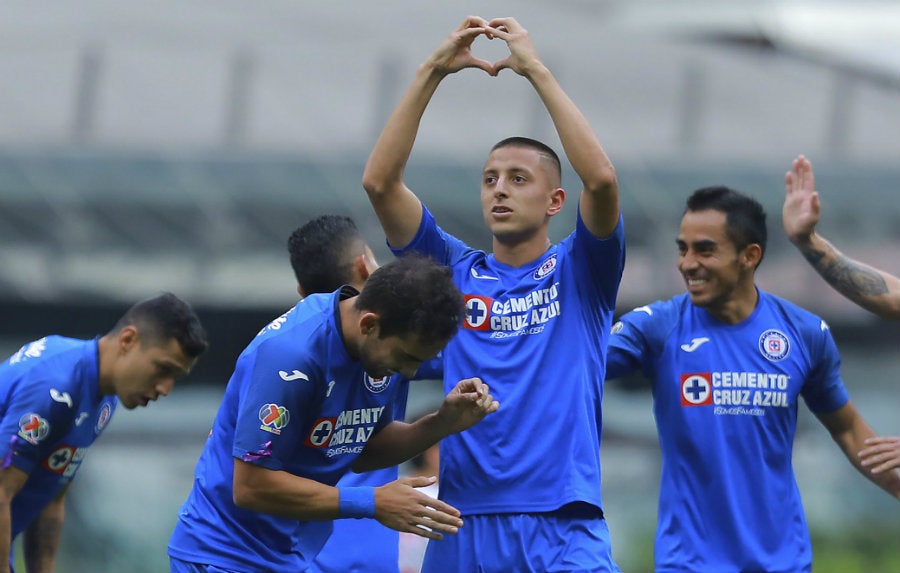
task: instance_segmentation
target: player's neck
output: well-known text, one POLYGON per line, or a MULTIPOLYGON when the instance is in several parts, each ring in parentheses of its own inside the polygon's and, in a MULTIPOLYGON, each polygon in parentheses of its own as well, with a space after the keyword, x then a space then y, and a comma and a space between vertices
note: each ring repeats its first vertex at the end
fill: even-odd
POLYGON ((111 395, 115 393, 115 389, 113 379, 114 362, 116 357, 116 338, 108 334, 98 339, 98 386, 100 395, 111 395))
POLYGON ((356 309, 355 304, 356 297, 353 297, 339 301, 339 310, 341 334, 344 345, 350 357, 355 360, 359 360, 359 347, 362 337, 359 324, 360 316, 360 312, 356 309))
POLYGON ((540 235, 523 241, 502 241, 495 236, 493 240, 493 253, 494 257, 497 261, 512 267, 519 267, 532 262, 539 258, 549 249, 551 244, 548 236, 544 235, 540 235))
POLYGON ((748 289, 744 289, 727 300, 720 304, 707 307, 708 312, 715 318, 720 321, 730 325, 734 325, 744 321, 752 315, 759 301, 759 294, 754 284, 750 284, 748 289))

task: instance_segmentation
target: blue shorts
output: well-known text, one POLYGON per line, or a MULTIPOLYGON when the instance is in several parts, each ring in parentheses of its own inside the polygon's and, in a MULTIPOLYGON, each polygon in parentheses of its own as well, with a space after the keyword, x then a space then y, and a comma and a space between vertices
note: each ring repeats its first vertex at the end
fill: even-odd
POLYGON ((240 573, 240 572, 211 565, 206 565, 188 562, 170 556, 170 573, 240 573))
POLYGON ((510 571, 542 573, 621 573, 612 556, 610 536, 606 522, 599 513, 595 515, 585 512, 581 515, 569 512, 474 515, 464 516, 464 525, 457 534, 445 534, 442 541, 428 541, 422 573, 506 573, 510 571))

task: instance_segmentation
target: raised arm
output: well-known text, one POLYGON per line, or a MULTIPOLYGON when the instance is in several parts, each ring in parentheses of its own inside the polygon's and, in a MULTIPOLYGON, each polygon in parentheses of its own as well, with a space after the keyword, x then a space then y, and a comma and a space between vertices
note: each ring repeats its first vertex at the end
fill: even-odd
POLYGON ((873 473, 872 469, 863 465, 860 454, 867 448, 867 440, 876 436, 873 430, 861 417, 852 402, 848 402, 844 406, 834 412, 825 414, 817 414, 818 418, 828 430, 849 461, 860 473, 894 497, 900 500, 900 469, 891 469, 873 473))
POLYGON ((858 305, 886 319, 900 320, 900 278, 853 259, 845 255, 815 231, 820 217, 820 203, 818 194, 815 190, 814 174, 811 163, 802 154, 793 161, 791 170, 785 176, 786 191, 783 213, 783 224, 788 237, 813 267, 833 288, 858 305))
POLYGON ((509 47, 510 56, 494 64, 497 72, 505 68, 511 69, 529 80, 544 104, 554 124, 568 160, 582 181, 583 189, 580 199, 581 217, 588 229, 597 237, 605 237, 613 233, 619 217, 618 183, 614 168, 584 115, 564 91, 550 71, 541 61, 527 31, 514 18, 497 18, 490 22, 489 34, 505 41, 509 47))
POLYGON ((494 75, 492 64, 473 55, 470 47, 477 37, 485 33, 486 21, 480 17, 470 16, 419 66, 414 79, 387 122, 368 159, 363 176, 362 183, 385 232, 389 245, 399 248, 409 243, 415 235, 421 220, 422 210, 421 202, 404 183, 403 176, 420 124, 426 108, 443 78, 464 68, 476 67, 494 75))

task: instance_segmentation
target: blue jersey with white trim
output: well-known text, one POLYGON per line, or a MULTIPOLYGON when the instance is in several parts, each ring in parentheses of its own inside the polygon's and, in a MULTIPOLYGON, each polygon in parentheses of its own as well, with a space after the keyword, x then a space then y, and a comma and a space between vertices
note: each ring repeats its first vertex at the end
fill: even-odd
POLYGON ((492 256, 471 248, 438 227, 429 211, 423 208, 422 223, 412 242, 394 254, 410 251, 425 253, 452 268, 454 281, 466 299, 467 315, 461 329, 444 350, 444 383, 448 391, 462 378, 481 377, 501 405, 500 409, 466 431, 446 437, 441 441, 440 498, 467 514, 552 511, 570 502, 586 502, 601 508, 600 467, 601 403, 606 344, 624 262, 624 234, 621 218, 612 236, 600 240, 592 235, 577 216, 576 230, 533 262, 516 268, 500 263, 492 256))
POLYGON ((394 404, 406 400, 407 384, 398 376, 380 379, 369 378, 359 361, 352 359, 345 348, 340 327, 339 300, 356 293, 347 287, 334 293, 311 295, 264 328, 240 356, 195 471, 194 487, 179 513, 179 519, 169 544, 169 554, 185 561, 208 564, 241 571, 304 570, 325 542, 333 527, 330 521, 302 521, 241 509, 232 502, 234 458, 273 470, 278 470, 334 486, 362 451, 369 437, 395 418, 394 404))
POLYGON ((0 365, 0 457, 3 467, 16 467, 29 475, 28 479, 11 504, 12 538, 22 532, 74 477, 88 449, 105 428, 115 411, 119 400, 114 396, 99 396, 97 340, 81 340, 52 335, 27 344, 0 365))
POLYGON ((714 319, 706 310, 692 304, 687 294, 632 310, 614 325, 609 347, 607 376, 618 377, 639 369, 652 381, 653 405, 663 457, 655 551, 657 571, 689 571, 719 573, 746 571, 794 572, 811 570, 811 548, 805 517, 791 463, 800 395, 814 413, 829 413, 847 404, 848 396, 839 372, 840 358, 827 324, 820 318, 780 298, 760 291, 758 305, 748 319, 732 326, 714 319))

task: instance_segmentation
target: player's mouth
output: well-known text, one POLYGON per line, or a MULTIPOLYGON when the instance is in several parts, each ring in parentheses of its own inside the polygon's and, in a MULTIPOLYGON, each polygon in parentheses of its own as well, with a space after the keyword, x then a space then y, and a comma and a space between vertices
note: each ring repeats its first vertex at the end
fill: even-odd
POLYGON ((703 279, 691 277, 685 277, 685 283, 689 292, 696 292, 702 290, 708 282, 708 279, 703 279))
POLYGON ((498 205, 491 208, 491 212, 492 216, 496 219, 503 219, 507 218, 511 216, 513 212, 510 208, 503 206, 498 205))

